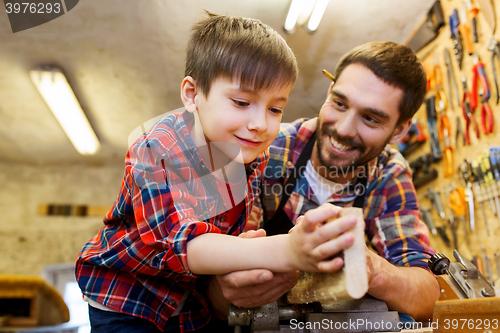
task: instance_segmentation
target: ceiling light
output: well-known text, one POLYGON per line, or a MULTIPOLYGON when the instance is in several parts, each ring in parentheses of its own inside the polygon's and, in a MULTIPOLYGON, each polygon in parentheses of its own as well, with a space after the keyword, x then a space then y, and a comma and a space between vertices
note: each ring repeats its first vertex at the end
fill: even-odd
POLYGON ((284 26, 285 31, 290 32, 292 32, 294 29, 305 2, 307 0, 292 0, 286 20, 284 26))
POLYGON ((309 20, 307 26, 307 30, 311 32, 313 32, 317 29, 325 11, 328 4, 329 0, 317 0, 316 4, 309 20))
POLYGON ((60 69, 54 66, 44 66, 39 69, 30 71, 30 76, 37 89, 48 106, 62 127, 64 131, 76 149, 80 154, 87 155, 94 154, 99 150, 100 146, 99 142, 90 124, 74 94, 64 75, 60 69))
POLYGON ((305 28, 307 32, 313 32, 317 29, 322 18, 329 1, 330 0, 317 0, 313 1, 309 0, 292 0, 284 26, 285 32, 292 33, 297 25, 304 25, 307 20, 308 22, 305 28))

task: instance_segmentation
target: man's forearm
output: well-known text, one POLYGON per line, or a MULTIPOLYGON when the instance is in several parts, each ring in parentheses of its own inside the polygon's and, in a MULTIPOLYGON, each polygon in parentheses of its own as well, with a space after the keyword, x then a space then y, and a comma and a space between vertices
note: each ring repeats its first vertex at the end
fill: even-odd
POLYGON ((391 264, 384 259, 373 253, 372 258, 374 272, 370 281, 369 289, 368 293, 374 297, 385 301, 388 305, 389 309, 408 314, 418 321, 423 321, 431 319, 435 302, 439 299, 440 293, 439 284, 433 275, 424 269, 417 267, 400 267, 391 264))

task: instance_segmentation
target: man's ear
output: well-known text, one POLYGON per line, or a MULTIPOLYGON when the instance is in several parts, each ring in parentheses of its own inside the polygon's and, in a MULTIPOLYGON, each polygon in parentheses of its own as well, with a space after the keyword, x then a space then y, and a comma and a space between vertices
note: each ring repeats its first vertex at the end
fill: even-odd
POLYGON ((412 119, 410 119, 397 126, 396 130, 394 132, 390 141, 389 142, 390 144, 394 144, 400 141, 400 140, 404 138, 404 137, 410 129, 412 124, 412 119))
POLYGON ((186 76, 183 80, 181 84, 181 99, 185 107, 188 112, 194 112, 197 110, 196 101, 197 92, 196 81, 190 76, 186 76))

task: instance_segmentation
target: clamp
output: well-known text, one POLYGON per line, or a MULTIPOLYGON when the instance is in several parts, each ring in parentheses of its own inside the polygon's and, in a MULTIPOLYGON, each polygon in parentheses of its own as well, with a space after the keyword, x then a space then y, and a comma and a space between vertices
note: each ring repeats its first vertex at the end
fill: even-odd
POLYGON ((462 292, 464 297, 469 299, 491 297, 495 297, 495 291, 492 286, 475 266, 455 249, 453 252, 454 257, 456 258, 457 262, 450 263, 450 260, 444 255, 439 253, 432 256, 429 261, 428 266, 432 273, 438 275, 447 274, 453 279, 451 279, 456 289, 462 292))

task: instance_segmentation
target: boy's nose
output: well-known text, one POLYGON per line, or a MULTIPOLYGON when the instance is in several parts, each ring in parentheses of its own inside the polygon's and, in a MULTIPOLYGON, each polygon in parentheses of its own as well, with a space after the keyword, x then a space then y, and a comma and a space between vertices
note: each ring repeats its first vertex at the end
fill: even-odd
POLYGON ((256 110, 256 112, 252 112, 249 116, 248 124, 247 126, 249 130, 257 131, 259 132, 263 132, 267 130, 267 110, 256 110))

